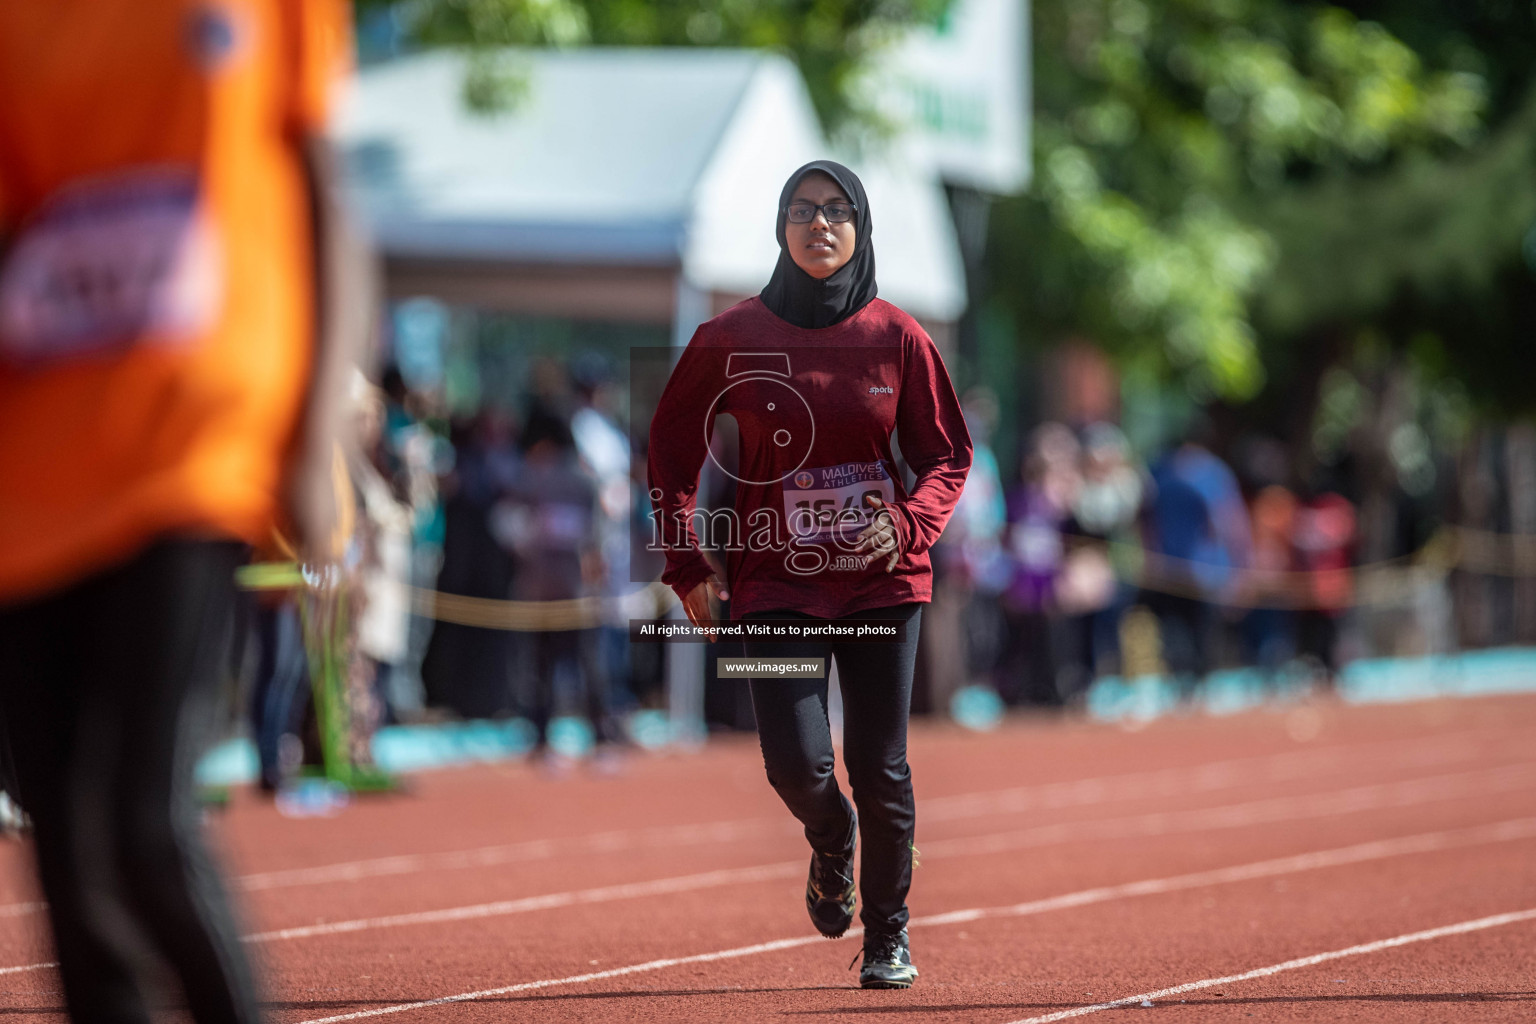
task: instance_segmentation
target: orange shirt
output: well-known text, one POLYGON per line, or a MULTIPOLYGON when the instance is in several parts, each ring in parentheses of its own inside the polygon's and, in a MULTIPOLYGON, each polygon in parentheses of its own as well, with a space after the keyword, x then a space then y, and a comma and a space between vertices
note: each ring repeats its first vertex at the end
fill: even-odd
POLYGON ((300 143, 324 128, 332 86, 350 61, 350 15, 344 0, 51 0, 0 4, 0 236, 9 245, 0 268, 0 603, 40 594, 124 559, 157 535, 188 530, 262 541, 275 522, 283 459, 303 403, 313 346, 314 298, 311 222, 300 143))

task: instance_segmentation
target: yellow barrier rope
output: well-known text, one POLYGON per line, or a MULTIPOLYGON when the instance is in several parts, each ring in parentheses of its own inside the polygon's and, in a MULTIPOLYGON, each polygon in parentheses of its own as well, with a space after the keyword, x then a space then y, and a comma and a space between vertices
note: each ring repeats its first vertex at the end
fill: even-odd
POLYGON ((629 618, 654 619, 665 613, 677 600, 670 587, 656 582, 623 598, 586 597, 552 601, 515 601, 454 595, 423 588, 412 588, 414 610, 421 615, 444 622, 486 628, 519 631, 561 631, 588 628, 607 622, 627 622, 629 618))
MULTIPOLYGON (((678 601, 670 587, 655 582, 624 597, 589 597, 552 601, 512 601, 459 595, 411 586, 413 612, 443 622, 491 629, 550 632, 590 628, 606 622, 619 623, 632 619, 654 619, 662 616, 678 601)), ((247 564, 236 572, 237 583, 247 590, 292 590, 313 586, 303 567, 291 562, 247 564)))
POLYGON ((1337 570, 1296 570, 1230 569, 1230 580, 1216 591, 1196 581, 1196 573, 1213 570, 1213 564, 1159 554, 1127 542, 1106 542, 1082 538, 1073 539, 1073 550, 1096 549, 1122 554, 1124 560, 1139 560, 1142 566, 1136 571, 1124 571, 1109 560, 1119 578, 1144 590, 1207 601, 1235 608, 1330 609, 1348 606, 1391 604, 1404 594, 1442 579, 1450 567, 1442 562, 1443 549, 1438 535, 1416 553, 1374 563, 1337 570), (1347 598, 1320 599, 1315 591, 1321 582, 1333 591, 1349 593, 1347 598))
MULTIPOLYGON (((1511 578, 1536 577, 1536 535, 1501 534, 1445 525, 1419 550, 1404 556, 1345 569, 1316 571, 1233 570, 1234 581, 1218 597, 1192 580, 1192 570, 1211 568, 1208 564, 1156 554, 1131 543, 1071 538, 1074 549, 1093 548, 1121 553, 1142 563, 1140 571, 1120 573, 1120 579, 1146 590, 1209 601, 1236 608, 1328 609, 1385 605, 1400 602, 1404 596, 1440 582, 1454 569, 1511 578), (1346 576, 1349 598, 1342 600, 1321 600, 1315 593, 1320 578, 1341 590, 1346 576)), ((656 582, 623 597, 588 597, 551 601, 521 601, 465 596, 411 587, 413 612, 442 622, 491 629, 547 632, 586 629, 608 622, 659 618, 678 602, 671 588, 656 582)), ((237 581, 248 590, 291 590, 306 585, 304 570, 293 562, 252 563, 238 571, 237 581)))
POLYGON ((1336 570, 1287 570, 1233 569, 1231 581, 1216 595, 1193 580, 1195 571, 1212 569, 1210 564, 1158 554, 1131 543, 1072 538, 1075 549, 1097 548, 1127 556, 1124 560, 1141 560, 1140 572, 1117 572, 1120 578, 1145 590, 1204 600, 1235 608, 1274 608, 1297 610, 1376 606, 1399 603, 1405 596, 1442 581, 1453 570, 1513 578, 1536 578, 1536 535, 1502 534, 1451 525, 1441 527, 1418 551, 1394 558, 1336 570), (1315 592, 1320 582, 1350 595, 1342 599, 1320 599, 1315 592))
POLYGON ((1517 578, 1536 576, 1536 534, 1503 534, 1460 527, 1445 527, 1453 536, 1455 566, 1471 572, 1517 578))

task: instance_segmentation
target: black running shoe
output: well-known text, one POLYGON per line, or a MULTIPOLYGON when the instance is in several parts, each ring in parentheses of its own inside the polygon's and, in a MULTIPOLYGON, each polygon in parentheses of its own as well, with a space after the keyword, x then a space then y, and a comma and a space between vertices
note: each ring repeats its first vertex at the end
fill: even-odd
POLYGON ((910 954, 907 932, 903 930, 894 934, 878 934, 866 933, 862 952, 863 962, 860 972, 860 986, 867 989, 908 989, 919 974, 913 965, 910 954))
POLYGON ((855 823, 853 841, 844 853, 828 855, 813 851, 811 859, 805 899, 809 915, 818 932, 829 938, 840 938, 852 924, 856 903, 854 871, 854 856, 857 843, 857 827, 855 823))

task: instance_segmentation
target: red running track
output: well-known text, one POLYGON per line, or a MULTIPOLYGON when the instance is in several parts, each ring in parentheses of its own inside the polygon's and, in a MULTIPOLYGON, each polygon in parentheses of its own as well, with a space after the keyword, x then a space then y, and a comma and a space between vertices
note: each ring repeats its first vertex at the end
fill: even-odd
MULTIPOLYGON (((696 754, 635 755, 616 772, 553 778, 528 765, 490 766, 418 775, 408 794, 362 801, 334 819, 287 820, 253 794, 242 794, 213 827, 231 866, 275 1022, 334 1020, 493 1022, 798 1020, 983 1022, 1156 1019, 1167 1021, 1534 1021, 1536 1006, 1536 697, 1511 697, 1370 707, 1318 703, 1224 718, 1172 718, 1138 730, 1074 721, 1014 720, 990 735, 920 724, 911 737, 922 856, 911 897, 913 956, 923 975, 908 992, 862 992, 848 966, 859 940, 817 938, 803 914, 804 840, 765 782, 752 738, 722 739, 696 754)), ((0 1015, 17 1022, 65 1019, 26 848, 0 847, 0 1015)))

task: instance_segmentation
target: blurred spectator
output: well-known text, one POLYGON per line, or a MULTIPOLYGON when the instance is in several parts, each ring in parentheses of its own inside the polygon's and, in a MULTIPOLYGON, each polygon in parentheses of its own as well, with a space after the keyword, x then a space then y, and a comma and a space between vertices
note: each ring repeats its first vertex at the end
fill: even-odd
POLYGON ((959 573, 959 580, 968 596, 965 615, 966 678, 992 675, 1006 643, 1007 625, 997 596, 1011 581, 1011 566, 1002 544, 1007 520, 1007 507, 998 466, 991 444, 999 413, 996 395, 987 387, 975 387, 966 392, 962 404, 973 445, 973 459, 965 486, 946 531, 946 553, 958 550, 958 565, 946 564, 946 568, 959 573))
POLYGON ((1265 673, 1272 674, 1295 655, 1295 612, 1292 606, 1297 595, 1295 573, 1299 568, 1294 541, 1298 505, 1295 495, 1283 486, 1272 484, 1257 492, 1251 507, 1253 540, 1249 573, 1242 594, 1245 603, 1253 606, 1243 619, 1244 643, 1248 659, 1265 673))
POLYGON ((1055 587, 1064 560, 1063 529, 1081 484, 1079 444, 1071 429, 1058 423, 1045 423, 1033 433, 1022 469, 1023 482, 1007 495, 1008 549, 1013 565, 1011 581, 1000 597, 1008 628, 1007 641, 997 675, 998 692, 1007 702, 1058 705, 1064 701, 1057 679, 1062 640, 1054 624, 1056 607, 1055 587))
POLYGON ((397 368, 390 366, 385 369, 381 386, 384 420, 380 446, 375 458, 378 468, 398 495, 412 507, 416 522, 413 529, 420 535, 422 542, 441 546, 440 530, 434 534, 429 527, 434 511, 438 506, 438 478, 452 469, 452 446, 429 425, 442 399, 441 393, 413 392, 407 388, 397 368))
MULTIPOLYGON (((438 480, 453 470, 453 447, 424 421, 431 411, 433 396, 410 392, 398 369, 391 364, 383 373, 384 427, 376 465, 407 504, 411 515, 408 584, 422 590, 433 590, 441 567, 445 521, 438 480)), ((420 669, 432 631, 432 619, 421 615, 410 615, 403 656, 388 675, 384 692, 393 718, 409 721, 422 715, 427 699, 420 669)))
POLYGON ((250 699, 251 718, 258 757, 258 786, 269 794, 278 792, 303 759, 298 739, 309 694, 309 665, 298 608, 291 592, 257 594, 251 625, 257 651, 256 665, 250 699))
MULTIPOLYGON (((519 461, 513 442, 515 431, 512 419, 499 410, 487 410, 468 422, 460 422, 453 436, 457 453, 454 467, 444 482, 444 533, 442 563, 435 589, 448 594, 504 600, 510 595, 514 568, 513 558, 493 537, 489 519, 494 503, 517 475, 519 461)), ((490 717, 511 711, 510 672, 512 645, 507 632, 447 622, 436 622, 420 669, 429 704, 470 718, 490 717)))
MULTIPOLYGON (((557 413, 536 403, 522 434, 523 459, 516 476, 491 513, 492 536, 517 560, 511 596, 517 601, 552 602, 576 599, 603 585, 598 548, 598 497, 595 485, 579 465, 569 424, 557 413)), ((523 701, 537 730, 539 749, 547 749, 549 724, 553 718, 574 715, 583 704, 598 743, 614 738, 609 719, 607 694, 598 659, 598 634, 595 628, 571 628, 521 633, 531 673, 526 678, 530 691, 523 701)))
POLYGON ((1147 550, 1160 557, 1151 560, 1143 601, 1159 619, 1164 659, 1171 673, 1187 693, 1212 667, 1210 653, 1219 642, 1219 604, 1230 594, 1238 573, 1248 564, 1251 541, 1247 510, 1231 469, 1204 445, 1210 428, 1203 419, 1191 430, 1185 441, 1153 466, 1154 491, 1147 523, 1147 550))
POLYGON ((1336 493, 1325 491, 1308 498, 1295 515, 1294 545, 1299 554, 1301 567, 1309 573, 1306 606, 1297 617, 1297 652, 1319 669, 1325 686, 1334 686, 1338 668, 1337 648, 1340 620, 1354 598, 1354 581, 1351 569, 1357 519, 1354 507, 1347 499, 1336 493))
POLYGON ((355 444, 347 453, 347 468, 358 513, 353 541, 354 585, 351 612, 356 631, 357 653, 348 676, 348 701, 352 726, 349 735, 353 763, 371 763, 371 737, 387 716, 390 681, 405 658, 411 611, 411 509, 399 500, 379 467, 384 455, 385 404, 382 395, 359 374, 354 379, 353 403, 355 444))
POLYGON ((1096 675, 1119 672, 1119 621, 1133 596, 1133 588, 1123 581, 1137 578, 1142 568, 1138 524, 1146 489, 1145 472, 1131 462, 1129 444, 1119 427, 1103 422, 1092 424, 1083 431, 1082 479, 1071 506, 1071 518, 1067 528, 1073 542, 1065 555, 1057 597, 1063 612, 1075 615, 1072 661, 1077 678, 1068 681, 1068 692, 1080 692, 1096 675))
POLYGON ((598 553, 601 563, 604 618, 598 629, 601 671, 608 684, 611 710, 626 711, 636 704, 631 685, 626 598, 646 586, 630 579, 630 543, 631 521, 634 509, 629 436, 617 425, 620 392, 601 358, 590 354, 579 361, 572 373, 579 404, 570 424, 579 459, 596 484, 598 553))
MULTIPOLYGON (((349 629, 337 653, 346 670, 340 707, 346 751, 335 751, 356 765, 372 764, 372 737, 388 715, 387 680, 404 653, 409 620, 409 509, 396 499, 378 467, 384 418, 384 397, 357 371, 351 385, 352 442, 342 454, 344 474, 336 477, 341 526, 350 530, 338 565, 344 581, 349 629)), ((251 703, 261 788, 271 793, 284 787, 302 760, 324 764, 321 750, 302 751, 306 725, 314 725, 309 658, 298 606, 291 594, 259 596, 253 626, 258 653, 251 703)))

